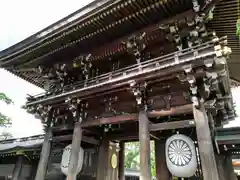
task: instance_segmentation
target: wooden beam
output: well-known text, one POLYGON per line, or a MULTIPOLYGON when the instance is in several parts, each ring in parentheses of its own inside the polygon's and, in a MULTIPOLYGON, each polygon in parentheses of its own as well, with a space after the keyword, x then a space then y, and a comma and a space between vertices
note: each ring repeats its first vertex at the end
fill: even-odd
MULTIPOLYGON (((53 142, 57 142, 66 141, 72 140, 73 136, 71 135, 60 135, 62 136, 58 136, 52 137, 51 141, 53 142)), ((82 136, 82 141, 87 143, 96 145, 100 145, 100 141, 90 137, 84 136, 82 136)))
POLYGON ((149 122, 147 112, 143 110, 142 109, 139 113, 139 133, 140 151, 140 180, 151 180, 151 171, 150 154, 150 143, 149 122))
POLYGON ((166 163, 165 146, 165 142, 163 141, 155 140, 155 154, 156 170, 156 180, 170 180, 170 173, 167 167, 166 163))
POLYGON ((119 169, 118 178, 120 180, 125 180, 125 176, 124 172, 125 170, 124 166, 125 158, 125 143, 122 141, 120 141, 119 146, 120 150, 119 151, 119 162, 118 169, 119 167, 118 171, 119 169))
POLYGON ((76 180, 77 178, 77 168, 79 156, 80 149, 81 145, 82 135, 82 129, 80 125, 80 123, 76 122, 74 128, 73 136, 72 141, 72 151, 70 160, 69 165, 68 171, 67 180, 76 180))
MULTIPOLYGON (((129 114, 121 115, 110 117, 101 118, 93 120, 86 121, 81 124, 82 127, 88 127, 101 125, 108 124, 117 124, 129 122, 136 121, 138 120, 138 114, 137 114, 133 113, 135 114, 129 114)), ((148 117, 152 118, 156 117, 160 117, 177 115, 187 113, 191 113, 192 111, 192 105, 190 104, 186 104, 188 105, 184 105, 175 107, 165 110, 156 110, 148 112, 147 113, 148 117)))
POLYGON ((196 125, 196 130, 198 142, 199 152, 203 174, 204 179, 209 180, 219 180, 218 172, 215 157, 210 130, 208 121, 208 117, 205 109, 203 103, 200 103, 200 107, 198 108, 197 109, 194 105, 193 108, 193 112, 196 125))
POLYGON ((154 131, 161 131, 166 130, 179 129, 184 128, 195 127, 195 123, 194 120, 184 120, 182 121, 178 121, 168 122, 153 124, 154 123, 150 124, 149 123, 149 128, 151 132, 154 131))
POLYGON ((192 106, 191 104, 187 104, 185 105, 173 107, 169 109, 165 110, 159 110, 148 112, 148 116, 151 117, 159 117, 170 116, 182 114, 188 113, 192 113, 192 106))
POLYGON ((17 160, 13 171, 12 180, 19 180, 20 179, 23 163, 23 158, 25 157, 21 156, 17 156, 17 160))
POLYGON ((51 150, 51 143, 49 139, 51 139, 52 135, 52 133, 51 128, 48 128, 44 138, 44 140, 41 153, 40 158, 38 165, 37 171, 36 175, 35 180, 43 180, 45 179, 46 171, 47 173, 47 168, 49 157, 51 150))
POLYGON ((101 125, 108 124, 115 124, 124 123, 130 121, 136 121, 137 119, 137 114, 127 114, 125 115, 121 115, 110 117, 105 117, 89 121, 86 121, 81 124, 82 127, 88 127, 101 125))
MULTIPOLYGON (((195 127, 195 121, 193 120, 182 120, 184 121, 167 122, 154 124, 152 123, 149 124, 149 131, 151 132, 160 131, 176 129, 186 128, 195 127)), ((131 131, 131 132, 115 134, 109 134, 107 135, 111 141, 116 140, 122 141, 131 140, 138 140, 139 136, 138 138, 137 132, 131 131)), ((150 134, 150 138, 151 137, 154 139, 156 139, 156 137, 150 134)))

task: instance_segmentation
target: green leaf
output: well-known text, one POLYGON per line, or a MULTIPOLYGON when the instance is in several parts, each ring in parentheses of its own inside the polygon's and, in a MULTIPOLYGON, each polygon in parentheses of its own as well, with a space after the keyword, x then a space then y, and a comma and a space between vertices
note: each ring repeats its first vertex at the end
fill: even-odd
POLYGON ((13 104, 13 102, 10 98, 5 95, 5 93, 0 93, 0 101, 2 101, 6 103, 7 104, 13 104))
POLYGON ((11 123, 11 119, 5 115, 0 112, 0 126, 5 126, 13 124, 11 123))
POLYGON ((240 19, 237 20, 236 29, 236 34, 240 39, 240 19))
MULTIPOLYGON (((0 112, 0 126, 4 126, 11 125, 11 119, 7 116, 3 114, 0 112)), ((2 101, 6 103, 7 104, 13 104, 13 102, 10 98, 5 95, 5 93, 0 92, 0 101, 2 101)))

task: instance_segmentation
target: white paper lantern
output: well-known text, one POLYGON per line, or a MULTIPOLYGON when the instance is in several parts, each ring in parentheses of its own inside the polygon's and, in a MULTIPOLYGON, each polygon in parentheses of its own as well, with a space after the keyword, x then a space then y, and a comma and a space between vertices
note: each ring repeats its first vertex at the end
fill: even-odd
MULTIPOLYGON (((72 152, 72 147, 73 146, 69 145, 65 147, 62 155, 61 166, 61 170, 66 176, 68 173, 68 169, 69 165, 72 152)), ((84 150, 80 146, 79 156, 77 168, 76 174, 77 174, 81 171, 83 163, 84 150)))
POLYGON ((187 178, 193 176, 195 173, 197 169, 197 164, 196 151, 194 143, 190 138, 184 135, 180 134, 176 134, 167 139, 165 147, 166 156, 166 160, 167 166, 172 175, 179 177, 187 178))

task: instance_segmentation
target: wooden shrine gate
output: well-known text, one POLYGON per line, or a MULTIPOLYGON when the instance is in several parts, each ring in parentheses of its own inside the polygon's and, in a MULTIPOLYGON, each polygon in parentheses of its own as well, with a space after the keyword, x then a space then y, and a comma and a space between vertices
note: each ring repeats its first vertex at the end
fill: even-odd
POLYGON ((156 180, 168 180, 175 176, 187 179, 199 177, 205 180, 234 180, 233 169, 229 170, 230 177, 221 174, 223 167, 232 165, 223 159, 230 159, 228 154, 222 154, 214 140, 217 129, 235 118, 235 113, 231 91, 231 83, 228 66, 232 51, 228 46, 228 40, 211 21, 213 12, 219 13, 219 2, 212 0, 125 0, 97 0, 87 6, 23 41, 5 50, 0 53, 0 65, 14 74, 40 87, 45 89, 45 93, 28 97, 24 109, 41 120, 45 128, 45 134, 36 173, 35 180, 44 180, 51 164, 51 153, 56 145, 64 149, 61 170, 66 176, 67 180, 85 179, 108 180, 124 180, 124 143, 131 141, 140 141, 140 180, 149 180, 153 178, 151 173, 150 140, 155 140, 156 174, 156 180), (85 176, 79 172, 84 172, 84 151, 92 148, 96 153, 96 171, 85 176))

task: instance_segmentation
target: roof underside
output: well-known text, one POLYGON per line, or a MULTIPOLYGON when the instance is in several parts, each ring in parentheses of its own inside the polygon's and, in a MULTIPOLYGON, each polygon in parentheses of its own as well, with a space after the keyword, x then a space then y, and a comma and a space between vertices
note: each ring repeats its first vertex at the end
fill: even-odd
MULTIPOLYGON (((91 60, 98 61, 108 57, 115 53, 122 51, 124 47, 121 42, 125 39, 118 39, 128 36, 137 31, 144 32, 151 30, 152 34, 147 37, 147 41, 155 41, 157 38, 159 44, 164 44, 164 41, 158 40, 164 37, 164 34, 154 34, 154 29, 159 29, 160 26, 166 23, 171 23, 173 18, 186 18, 193 14, 192 7, 192 1, 186 0, 170 0, 166 1, 152 0, 144 0, 140 1, 134 0, 122 1, 103 0, 99 1, 95 1, 84 8, 63 19, 40 32, 21 42, 1 52, 0 53, 0 65, 4 68, 26 80, 43 88, 46 81, 35 69, 38 65, 51 66, 57 62, 66 62, 71 61, 81 55, 92 53, 91 60)), ((239 52, 239 42, 236 37, 235 33, 236 29, 237 11, 237 0, 222 0, 216 7, 213 21, 207 26, 216 31, 219 37, 227 35, 229 40, 229 44, 233 51, 233 55, 229 62, 230 73, 232 79, 240 80, 240 75, 237 71, 240 66, 238 62, 239 52)), ((204 0, 199 0, 200 4, 203 4, 204 0)))

